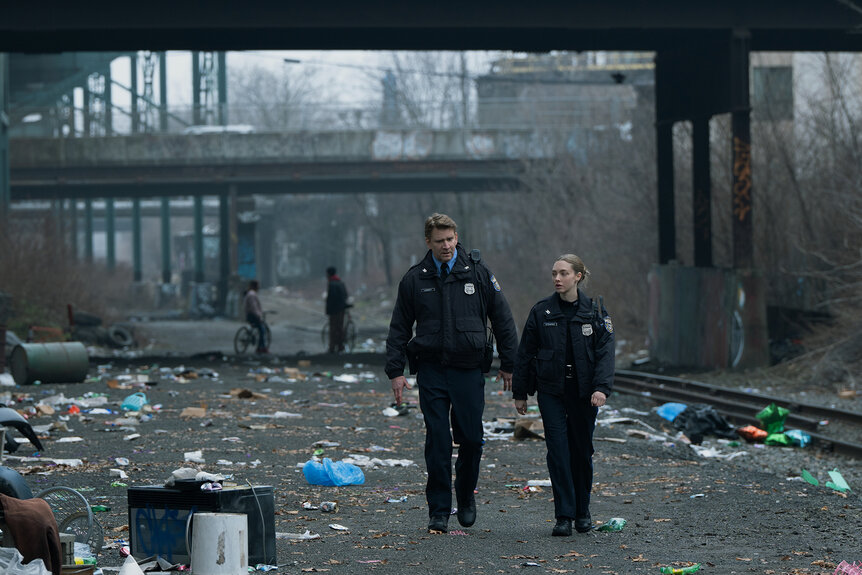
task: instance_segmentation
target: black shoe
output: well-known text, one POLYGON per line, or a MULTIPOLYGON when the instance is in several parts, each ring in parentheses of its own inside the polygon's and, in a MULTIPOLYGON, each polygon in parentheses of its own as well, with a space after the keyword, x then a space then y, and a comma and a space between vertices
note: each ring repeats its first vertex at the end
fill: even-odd
POLYGON ((553 529, 552 534, 554 536, 572 536, 572 520, 568 518, 558 518, 556 524, 553 529))
POLYGON ((472 526, 475 522, 477 514, 475 499, 474 495, 470 495, 469 502, 465 505, 461 505, 459 502, 457 513, 458 520, 461 526, 466 527, 472 526))
POLYGON ((575 528, 578 533, 585 533, 591 530, 593 526, 592 527, 591 515, 587 515, 583 517, 576 518, 575 523, 575 528))
POLYGON ((436 515, 431 517, 428 526, 428 532, 435 532, 448 533, 448 516, 444 515, 436 515))

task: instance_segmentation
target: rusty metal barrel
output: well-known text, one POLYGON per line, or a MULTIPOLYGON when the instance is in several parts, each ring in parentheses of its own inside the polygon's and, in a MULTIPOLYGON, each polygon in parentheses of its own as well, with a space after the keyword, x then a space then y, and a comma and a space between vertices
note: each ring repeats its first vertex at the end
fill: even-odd
POLYGON ((86 377, 89 366, 89 358, 85 346, 80 342, 58 342, 60 343, 19 344, 13 349, 10 359, 10 368, 13 378, 18 385, 28 385, 38 381, 42 383, 82 383, 86 377))

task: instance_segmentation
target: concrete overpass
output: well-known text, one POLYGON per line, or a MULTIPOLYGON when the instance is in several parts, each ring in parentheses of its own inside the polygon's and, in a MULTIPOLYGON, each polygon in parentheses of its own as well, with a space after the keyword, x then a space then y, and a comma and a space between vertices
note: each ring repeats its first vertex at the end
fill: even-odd
POLYGON ((303 193, 467 192, 513 190, 520 186, 518 177, 525 161, 552 157, 553 149, 534 130, 502 130, 492 131, 431 130, 376 131, 178 135, 174 134, 145 134, 100 138, 14 138, 10 147, 11 194, 13 201, 70 198, 138 198, 213 195, 230 192, 237 195, 303 193))

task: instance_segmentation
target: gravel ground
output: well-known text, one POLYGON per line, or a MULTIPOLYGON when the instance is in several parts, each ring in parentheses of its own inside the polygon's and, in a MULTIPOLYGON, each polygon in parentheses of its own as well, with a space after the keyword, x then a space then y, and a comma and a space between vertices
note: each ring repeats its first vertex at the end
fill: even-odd
MULTIPOLYGON (((307 379, 292 382, 282 368, 298 366, 296 358, 262 364, 223 361, 220 356, 183 359, 186 367, 217 372, 217 378, 176 379, 178 360, 116 362, 103 369, 103 377, 83 384, 3 388, 22 409, 61 393, 67 398, 103 393, 114 411, 132 390, 110 389, 105 382, 122 374, 158 373, 157 385, 145 390, 151 404, 160 406, 151 420, 133 426, 140 438, 125 440, 132 430, 110 424, 118 414, 70 416, 66 430, 52 431, 39 460, 28 461, 7 457, 6 464, 21 472, 35 493, 49 486, 65 485, 81 489, 90 502, 111 508, 98 516, 109 542, 129 538, 126 490, 109 474, 118 457, 129 458, 127 485, 162 485, 172 470, 184 466, 183 453, 200 449, 206 462, 194 467, 233 475, 235 482, 275 487, 277 533, 316 533, 321 537, 306 541, 277 540, 279 572, 382 573, 509 573, 532 572, 658 573, 660 565, 702 563, 702 573, 832 573, 840 561, 862 560, 862 517, 856 488, 862 484, 852 463, 802 450, 723 445, 712 439, 704 443, 725 457, 703 457, 674 437, 670 425, 650 411, 652 406, 640 398, 614 394, 599 418, 626 417, 635 421, 599 425, 596 432, 595 484, 592 514, 597 524, 619 516, 628 521, 621 533, 593 532, 568 538, 552 538, 553 505, 549 488, 524 489, 528 481, 547 479, 544 444, 539 440, 487 439, 477 496, 479 519, 473 527, 461 530, 453 517, 448 535, 428 535, 424 495, 423 424, 415 408, 407 416, 388 418, 381 414, 392 398, 379 356, 365 355, 334 362, 332 357, 310 357, 311 366, 300 368, 307 379), (415 466, 365 468, 365 485, 335 488, 309 485, 296 466, 311 458, 318 441, 336 442, 322 454, 335 460, 354 455, 413 460, 415 466), (845 494, 798 480, 803 467, 824 482, 827 471, 838 468, 855 491, 845 494), (304 502, 338 501, 338 511, 332 515, 302 508, 304 502), (183 418, 183 408, 207 406, 205 418, 183 418), (74 467, 53 465, 48 458, 80 458, 84 465, 74 467), (267 396, 243 399, 229 394, 232 389, 245 389, 267 396), (629 433, 639 430, 664 437, 645 440, 629 433), (334 376, 355 375, 358 382, 338 381, 334 376), (278 411, 301 415, 288 418, 271 417, 278 411), (332 522, 350 528, 345 532, 330 529, 332 522), (63 437, 81 437, 83 442, 60 442, 63 437), (275 373, 257 373, 266 367, 275 373)), ((485 420, 514 417, 510 400, 491 382, 486 388, 485 420)), ((107 549, 99 559, 106 572, 122 564, 118 549, 107 549)), ((34 426, 61 421, 60 413, 32 417, 34 426)), ((16 455, 32 455, 32 447, 24 443, 16 455)))

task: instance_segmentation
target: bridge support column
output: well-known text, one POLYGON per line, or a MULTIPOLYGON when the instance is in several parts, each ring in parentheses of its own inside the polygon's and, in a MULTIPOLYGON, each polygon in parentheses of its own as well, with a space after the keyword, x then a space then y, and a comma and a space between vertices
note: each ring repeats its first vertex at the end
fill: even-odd
POLYGON ((230 216, 229 197, 227 193, 222 193, 219 198, 219 259, 220 265, 218 302, 219 312, 224 316, 227 312, 227 305, 229 284, 230 268, 230 216))
POLYGON ((710 163, 710 117, 701 115, 693 120, 693 152, 692 167, 693 171, 694 249, 694 267, 709 267, 713 266, 711 216, 711 186, 710 163))
POLYGON ((167 86, 167 67, 166 52, 159 52, 159 109, 160 131, 165 134, 168 130, 167 86))
POLYGON ((11 200, 9 157, 8 108, 9 80, 9 54, 0 53, 0 228, 6 229, 6 220, 9 216, 11 200))
POLYGON ((140 120, 138 94, 138 55, 136 51, 134 54, 129 57, 130 61, 130 73, 131 119, 131 133, 139 133, 140 129, 140 120))
POLYGON ((132 249, 133 271, 133 280, 136 284, 142 281, 142 254, 141 211, 140 199, 134 198, 132 201, 132 249))
POLYGON ((203 229, 204 225, 203 208, 203 197, 199 195, 194 197, 194 227, 193 238, 194 260, 194 279, 195 283, 204 283, 204 264, 203 241, 203 229))
POLYGON ((115 240, 115 202, 113 198, 106 198, 105 211, 106 256, 106 265, 108 270, 113 271, 116 263, 115 240))
POLYGON ((162 283, 167 284, 171 283, 171 260, 170 215, 170 199, 164 196, 161 200, 161 231, 162 273, 162 283))
POLYGON ((659 262, 665 264, 676 259, 675 214, 674 189, 674 170, 673 121, 659 122, 656 127, 657 137, 658 222, 659 250, 659 262))
POLYGON ((77 205, 77 198, 69 198, 69 205, 70 229, 70 249, 73 259, 78 259, 80 255, 79 250, 78 227, 79 227, 77 205))
POLYGON ((731 68, 732 161, 733 183, 732 187, 733 255, 733 264, 735 269, 751 269, 754 265, 753 257, 752 182, 750 121, 749 68, 750 39, 746 32, 734 33, 731 42, 731 68))
POLYGON ((94 238, 93 213, 92 200, 88 198, 85 201, 85 212, 84 249, 85 261, 92 264, 94 256, 94 238))
POLYGON ((227 80, 226 57, 226 52, 222 51, 218 52, 217 59, 218 113, 218 123, 221 125, 227 125, 229 121, 227 106, 227 80))

